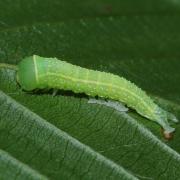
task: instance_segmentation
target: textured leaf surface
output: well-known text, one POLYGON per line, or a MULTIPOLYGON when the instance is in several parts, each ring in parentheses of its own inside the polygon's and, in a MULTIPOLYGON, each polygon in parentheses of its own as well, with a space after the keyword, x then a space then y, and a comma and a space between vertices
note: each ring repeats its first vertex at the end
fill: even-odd
MULTIPOLYGON (((71 92, 59 91, 57 95, 53 97, 51 91, 32 93, 23 92, 15 81, 15 74, 14 70, 0 69, 0 175, 1 179, 106 179, 178 179, 180 175, 180 124, 176 124, 176 132, 172 141, 167 141, 163 139, 158 125, 140 116, 135 112, 131 110, 127 113, 119 112, 112 108, 88 103, 88 97, 82 94, 75 94, 71 92)), ((60 4, 59 1, 53 1, 50 6, 47 1, 40 1, 19 2, 8 2, 11 8, 7 10, 7 1, 0 2, 0 54, 0 62, 17 64, 23 57, 34 54, 50 57, 56 57, 81 66, 114 73, 125 77, 147 91, 155 101, 167 110, 173 113, 180 119, 180 100, 179 96, 180 88, 179 60, 180 56, 179 47, 180 40, 179 9, 178 1, 152 1, 146 4, 139 0, 136 5, 130 1, 111 1, 111 3, 103 1, 87 1, 86 3, 65 1, 60 4)))

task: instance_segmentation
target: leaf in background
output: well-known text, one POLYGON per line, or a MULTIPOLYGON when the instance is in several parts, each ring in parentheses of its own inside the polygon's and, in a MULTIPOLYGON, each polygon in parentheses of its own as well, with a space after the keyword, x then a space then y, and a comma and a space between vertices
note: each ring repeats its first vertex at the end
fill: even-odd
POLYGON ((36 23, 39 22, 55 22, 67 20, 72 19, 77 19, 87 17, 101 17, 105 16, 132 15, 159 14, 176 14, 180 12, 179 8, 180 4, 177 0, 172 1, 170 0, 153 0, 149 1, 139 0, 134 1, 132 0, 119 0, 121 1, 114 0, 108 1, 110 0, 88 0, 84 1, 78 0, 63 0, 59 1, 57 0, 53 0, 50 2, 47 0, 25 1, 23 0, 4 0, 0 2, 0 29, 36 23))
MULTIPOLYGON (((11 70, 0 69, 0 173, 4 179, 11 179, 15 177, 21 179, 28 177, 32 179, 46 178, 53 179, 159 179, 178 179, 180 175, 180 145, 179 141, 180 135, 180 125, 176 124, 176 131, 174 139, 168 143, 163 139, 158 125, 140 116, 131 110, 127 113, 120 113, 113 109, 99 105, 87 104, 88 96, 79 95, 64 91, 60 91, 54 98, 50 92, 38 93, 27 93, 22 91, 15 81, 15 72, 11 70)), ((132 1, 111 2, 112 11, 108 13, 112 17, 102 17, 105 13, 102 9, 104 1, 93 2, 89 0, 85 3, 77 2, 76 6, 82 7, 82 11, 72 5, 68 6, 66 1, 60 4, 54 0, 49 7, 49 13, 45 14, 48 9, 48 1, 29 2, 24 4, 13 2, 9 5, 14 6, 14 11, 10 10, 10 15, 5 18, 6 10, 4 8, 0 21, 6 22, 8 29, 2 26, 0 33, 0 61, 8 63, 17 64, 23 57, 34 54, 50 57, 56 57, 81 66, 114 73, 125 77, 144 89, 164 108, 174 113, 180 120, 180 101, 179 94, 180 90, 179 57, 180 30, 179 21, 179 7, 168 1, 152 1, 145 5, 144 1, 138 1, 142 8, 138 4, 134 10, 132 1), (10 21, 16 11, 18 12, 14 18, 15 22, 10 21), (24 13, 28 13, 25 19, 24 13)))

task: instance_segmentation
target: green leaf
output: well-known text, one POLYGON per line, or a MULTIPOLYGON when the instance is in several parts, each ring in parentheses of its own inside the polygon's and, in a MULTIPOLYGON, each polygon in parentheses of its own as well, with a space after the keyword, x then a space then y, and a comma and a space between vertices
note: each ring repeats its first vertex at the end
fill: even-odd
MULTIPOLYGON (((82 94, 77 94, 60 90, 56 96, 52 96, 52 91, 42 91, 34 93, 23 92, 16 81, 16 73, 12 70, 1 68, 0 73, 0 179, 134 179, 178 179, 180 175, 180 124, 174 125, 176 131, 172 140, 166 141, 162 136, 159 125, 142 117, 132 110, 126 113, 102 105, 88 104, 88 97, 82 94)), ((136 5, 130 1, 111 1, 111 3, 103 1, 87 1, 87 4, 82 2, 54 1, 49 5, 49 1, 39 1, 25 3, 16 0, 8 5, 12 8, 8 11, 4 1, 0 3, 0 21, 7 25, 1 25, 0 38, 0 62, 16 64, 24 57, 36 54, 46 57, 56 57, 80 66, 114 73, 129 79, 143 89, 161 106, 174 114, 180 119, 180 100, 179 96, 180 88, 179 60, 180 56, 179 49, 180 38, 179 11, 179 4, 175 1, 156 1, 146 2, 138 0, 136 5), (107 12, 103 9, 107 3, 113 10, 107 12)))

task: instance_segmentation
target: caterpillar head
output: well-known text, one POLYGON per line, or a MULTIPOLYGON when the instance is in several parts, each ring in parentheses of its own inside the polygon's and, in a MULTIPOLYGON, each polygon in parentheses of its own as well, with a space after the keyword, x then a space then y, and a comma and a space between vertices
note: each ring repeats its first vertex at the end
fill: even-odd
POLYGON ((36 89, 38 81, 37 83, 37 79, 36 68, 35 59, 35 55, 32 56, 28 57, 27 57, 22 60, 18 65, 18 69, 16 77, 17 79, 17 81, 24 90, 30 91, 34 89, 36 89))

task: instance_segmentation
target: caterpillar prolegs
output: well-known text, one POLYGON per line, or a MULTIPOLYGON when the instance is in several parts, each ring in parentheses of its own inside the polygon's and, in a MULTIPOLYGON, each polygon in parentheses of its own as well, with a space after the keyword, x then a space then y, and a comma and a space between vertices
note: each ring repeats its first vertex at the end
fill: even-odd
POLYGON ((35 89, 54 88, 56 89, 71 90, 76 93, 84 93, 88 95, 93 97, 97 96, 122 102, 131 108, 136 110, 139 114, 151 120, 156 122, 161 125, 165 133, 172 133, 175 129, 171 127, 168 121, 178 122, 175 116, 164 110, 156 104, 153 101, 144 91, 131 82, 122 77, 110 73, 93 70, 84 68, 59 60, 56 58, 47 58, 34 55, 33 56, 25 58, 18 64, 17 76, 17 80, 21 87, 25 90, 30 91, 35 89))

